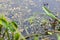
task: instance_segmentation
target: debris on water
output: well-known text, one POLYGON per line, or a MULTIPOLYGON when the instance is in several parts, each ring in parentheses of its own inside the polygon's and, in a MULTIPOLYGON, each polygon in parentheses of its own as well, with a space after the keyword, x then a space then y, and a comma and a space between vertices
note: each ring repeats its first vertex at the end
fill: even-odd
POLYGON ((48 6, 48 3, 43 3, 44 6, 48 6))

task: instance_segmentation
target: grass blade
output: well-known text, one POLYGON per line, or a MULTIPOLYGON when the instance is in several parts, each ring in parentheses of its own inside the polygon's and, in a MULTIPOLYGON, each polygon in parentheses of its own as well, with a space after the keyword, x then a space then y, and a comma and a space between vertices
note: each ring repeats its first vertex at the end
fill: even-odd
POLYGON ((20 36, 20 34, 19 33, 15 33, 14 38, 14 40, 19 40, 20 36))
POLYGON ((14 21, 12 21, 12 25, 13 24, 15 28, 18 28, 18 26, 16 22, 14 21))
POLYGON ((26 40, 24 36, 20 33, 20 39, 22 40, 26 40))
POLYGON ((35 35, 34 38, 34 40, 39 40, 39 35, 35 35))
POLYGON ((44 6, 45 7, 42 7, 44 11, 45 11, 47 15, 55 19, 56 19, 55 15, 53 15, 51 11, 44 6))
POLYGON ((54 19, 57 19, 60 23, 60 20, 54 15, 53 14, 49 9, 44 6, 42 7, 44 11, 45 11, 47 15, 54 19))
POLYGON ((60 35, 58 33, 57 36, 57 40, 60 40, 60 35))

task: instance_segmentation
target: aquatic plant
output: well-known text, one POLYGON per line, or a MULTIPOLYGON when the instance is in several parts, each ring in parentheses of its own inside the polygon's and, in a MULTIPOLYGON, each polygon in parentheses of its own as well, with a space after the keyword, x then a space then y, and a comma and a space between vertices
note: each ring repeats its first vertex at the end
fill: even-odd
POLYGON ((60 23, 60 19, 59 19, 54 15, 53 14, 49 9, 44 6, 42 7, 44 11, 45 11, 47 15, 54 19, 58 20, 60 23))
MULTIPOLYGON (((44 11, 45 11, 47 15, 51 17, 53 19, 55 19, 53 23, 52 22, 52 27, 54 27, 54 29, 55 29, 54 25, 55 27, 58 21, 58 24, 60 24, 60 19, 59 19, 54 15, 53 14, 49 9, 44 6, 42 7, 44 11)), ((55 30, 55 32, 58 32, 57 35, 57 40, 60 40, 60 33, 59 35, 60 31, 60 27, 59 26, 58 31, 55 30)))
POLYGON ((5 38, 3 37, 7 36, 8 39, 6 40, 20 40, 21 37, 23 40, 25 40, 24 36, 21 34, 22 33, 18 31, 18 27, 15 21, 8 21, 3 14, 0 18, 0 35, 0 40, 4 40, 5 38), (1 29, 4 28, 5 28, 3 35, 1 32, 2 30, 1 29), (12 39, 10 36, 10 32, 12 35, 12 39))

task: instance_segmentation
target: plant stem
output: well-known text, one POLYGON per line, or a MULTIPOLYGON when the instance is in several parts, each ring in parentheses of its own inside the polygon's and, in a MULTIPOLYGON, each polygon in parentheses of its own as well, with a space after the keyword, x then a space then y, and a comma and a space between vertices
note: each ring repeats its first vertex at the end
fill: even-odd
POLYGON ((10 40, 14 40, 14 33, 12 33, 12 39, 10 40))
POLYGON ((56 19, 60 24, 60 19, 59 19, 54 15, 53 14, 49 9, 44 6, 42 7, 44 11, 45 11, 47 15, 54 19, 56 19))
POLYGON ((9 33, 7 29, 6 30, 7 35, 8 39, 9 40, 10 40, 9 33))
POLYGON ((0 25, 0 34, 1 36, 2 26, 2 25, 0 25))

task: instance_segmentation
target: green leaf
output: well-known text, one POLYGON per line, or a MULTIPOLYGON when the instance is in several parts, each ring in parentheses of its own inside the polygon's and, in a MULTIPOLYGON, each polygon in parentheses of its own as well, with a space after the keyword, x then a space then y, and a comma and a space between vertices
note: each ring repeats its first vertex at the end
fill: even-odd
POLYGON ((35 35, 34 38, 34 40, 39 40, 39 39, 38 35, 35 35))
POLYGON ((13 22, 10 22, 9 27, 10 25, 10 30, 12 31, 16 31, 18 27, 17 23, 15 21, 11 21, 13 22))
POLYGON ((57 34, 57 40, 60 40, 60 34, 57 34))
POLYGON ((4 15, 3 14, 0 18, 0 25, 4 25, 2 26, 8 29, 12 32, 16 31, 17 27, 18 27, 16 23, 17 22, 12 21, 12 22, 7 21, 4 15))
POLYGON ((42 7, 44 11, 45 11, 47 15, 54 19, 57 19, 60 23, 60 20, 54 15, 53 14, 49 9, 44 6, 42 7))
POLYGON ((20 33, 15 33, 14 38, 15 40, 19 40, 20 36, 20 33))
POLYGON ((0 19, 0 25, 2 25, 6 28, 9 28, 7 27, 8 25, 8 24, 6 20, 1 18, 0 19))
POLYGON ((12 21, 12 25, 13 24, 15 28, 18 28, 18 26, 16 22, 14 21, 12 21))
POLYGON ((8 27, 11 32, 15 32, 17 30, 18 26, 15 21, 11 21, 13 22, 9 22, 8 27))
POLYGON ((14 26, 14 23, 13 25, 11 21, 8 25, 8 29, 12 32, 15 32, 17 30, 14 26))
POLYGON ((45 7, 42 7, 44 11, 45 11, 47 15, 55 19, 56 19, 55 15, 53 15, 53 14, 49 9, 44 6, 45 7))
POLYGON ((1 14, 0 19, 0 25, 1 25, 6 28, 8 29, 8 22, 3 14, 2 16, 1 14))
POLYGON ((2 19, 6 20, 6 18, 4 14, 0 14, 0 19, 2 19))

